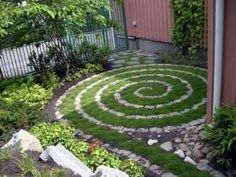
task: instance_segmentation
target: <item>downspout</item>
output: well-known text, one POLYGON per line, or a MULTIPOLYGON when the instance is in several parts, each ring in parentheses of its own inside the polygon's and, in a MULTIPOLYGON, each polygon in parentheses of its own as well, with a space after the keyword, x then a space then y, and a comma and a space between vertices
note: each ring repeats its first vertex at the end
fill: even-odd
POLYGON ((219 107, 220 107, 221 101, 221 91, 222 77, 222 73, 223 47, 223 41, 224 23, 224 0, 216 0, 215 19, 215 52, 214 56, 215 60, 214 69, 214 89, 213 106, 213 110, 215 113, 215 109, 219 107))

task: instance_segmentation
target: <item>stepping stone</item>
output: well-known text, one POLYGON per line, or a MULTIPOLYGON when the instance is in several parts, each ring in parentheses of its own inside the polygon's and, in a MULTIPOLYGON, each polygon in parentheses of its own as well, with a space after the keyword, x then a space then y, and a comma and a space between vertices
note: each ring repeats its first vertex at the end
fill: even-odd
POLYGON ((171 173, 165 173, 160 177, 177 177, 177 176, 171 173))
POLYGON ((169 141, 170 142, 166 142, 160 145, 160 147, 166 151, 168 151, 168 152, 174 149, 173 148, 173 147, 171 142, 169 141))

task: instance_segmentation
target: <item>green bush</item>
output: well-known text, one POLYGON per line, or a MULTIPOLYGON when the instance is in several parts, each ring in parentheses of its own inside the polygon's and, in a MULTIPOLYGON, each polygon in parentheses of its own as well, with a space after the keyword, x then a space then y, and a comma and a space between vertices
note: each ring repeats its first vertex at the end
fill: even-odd
POLYGON ((51 145, 62 144, 77 157, 86 164, 94 171, 98 166, 103 165, 109 166, 109 167, 121 169, 132 177, 143 177, 143 172, 142 167, 138 165, 134 162, 130 160, 124 161, 120 159, 115 155, 107 151, 103 148, 99 146, 92 150, 91 151, 90 146, 88 143, 75 139, 74 134, 75 131, 71 126, 57 123, 47 124, 49 123, 40 123, 40 124, 33 126, 30 131, 34 135, 39 139, 42 144, 43 148, 45 148, 51 145))
POLYGON ((4 80, 0 83, 0 140, 3 140, 7 138, 15 131, 19 129, 26 129, 38 122, 42 120, 44 116, 42 110, 44 106, 48 101, 52 94, 52 89, 47 89, 40 85, 36 83, 36 81, 32 76, 27 78, 16 78, 4 80))
POLYGON ((89 157, 88 161, 88 165, 91 169, 95 170, 97 166, 103 165, 108 166, 114 168, 119 168, 122 162, 118 157, 110 153, 104 149, 99 147, 96 148, 96 149, 92 151, 89 157))
MULTIPOLYGON (((44 88, 40 85, 35 83, 34 79, 33 78, 29 78, 27 79, 19 79, 19 81, 10 84, 6 86, 0 94, 5 104, 10 105, 14 105, 17 103, 21 104, 21 103, 30 108, 42 109, 47 102, 51 96, 51 91, 49 91, 44 88)), ((10 83, 10 81, 6 81, 8 82, 10 83)))
POLYGON ((212 125, 209 125, 205 127, 206 140, 213 145, 214 149, 214 155, 219 163, 224 165, 227 166, 236 166, 236 107, 234 107, 224 106, 216 111, 214 122, 212 125))
POLYGON ((121 170, 126 172, 130 177, 144 177, 143 167, 142 167, 138 165, 134 161, 130 160, 127 160, 123 161, 120 167, 121 170))

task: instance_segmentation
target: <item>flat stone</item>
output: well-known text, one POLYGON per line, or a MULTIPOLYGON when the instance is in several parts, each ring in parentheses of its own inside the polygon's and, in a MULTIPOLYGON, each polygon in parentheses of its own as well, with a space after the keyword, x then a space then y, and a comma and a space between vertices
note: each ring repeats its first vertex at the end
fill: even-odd
POLYGON ((203 158, 204 156, 204 155, 200 150, 196 149, 194 149, 193 154, 193 156, 199 159, 203 158))
POLYGON ((174 154, 175 154, 182 158, 185 158, 185 155, 183 151, 179 149, 180 150, 175 151, 174 154))
POLYGON ((151 145, 150 146, 159 142, 158 141, 157 139, 149 139, 147 143, 149 144, 147 145, 151 145))
POLYGON ((57 146, 51 146, 46 149, 40 156, 41 159, 45 162, 46 162, 51 159, 58 165, 64 168, 69 169, 76 175, 79 175, 85 177, 90 177, 94 175, 91 169, 90 169, 85 165, 69 151, 62 145, 58 144, 57 146))
POLYGON ((173 150, 173 147, 171 142, 169 141, 170 142, 166 142, 160 145, 161 148, 167 151, 169 151, 173 150))
POLYGON ((43 149, 40 142, 37 138, 26 131, 24 130, 20 130, 19 132, 13 135, 9 142, 4 145, 1 149, 11 148, 15 148, 19 146, 18 145, 20 146, 21 152, 31 151, 36 152, 40 152, 40 154, 43 150, 43 149))
POLYGON ((215 170, 209 173, 214 177, 227 177, 225 175, 218 171, 215 170))
POLYGON ((196 165, 196 162, 188 156, 184 159, 184 161, 189 163, 193 165, 196 165))
POLYGON ((92 177, 129 177, 129 175, 124 172, 120 171, 121 170, 111 168, 106 166, 101 166, 97 167, 97 168, 95 172, 95 175, 92 177))
POLYGON ((175 141, 175 143, 181 143, 183 141, 179 138, 176 138, 175 141))
POLYGON ((153 133, 158 133, 158 134, 163 132, 163 129, 162 128, 152 127, 154 128, 150 128, 150 132, 153 133))
POLYGON ((183 144, 180 144, 179 147, 182 151, 185 151, 183 152, 189 151, 189 147, 188 149, 187 145, 183 144))
POLYGON ((207 160, 200 160, 198 164, 197 162, 197 168, 202 171, 211 171, 214 169, 208 165, 209 161, 207 160))
POLYGON ((160 176, 162 177, 177 177, 177 176, 171 173, 164 173, 164 174, 160 176))
POLYGON ((208 154, 211 150, 212 149, 206 146, 202 148, 201 151, 206 154, 208 154))

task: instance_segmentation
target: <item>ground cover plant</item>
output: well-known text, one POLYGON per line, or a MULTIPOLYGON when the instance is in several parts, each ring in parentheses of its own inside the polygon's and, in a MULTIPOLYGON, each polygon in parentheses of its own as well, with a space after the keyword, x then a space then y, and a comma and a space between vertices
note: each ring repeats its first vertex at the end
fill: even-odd
POLYGON ((219 163, 225 166, 226 167, 236 167, 236 107, 225 106, 223 107, 218 109, 216 112, 213 124, 211 125, 207 125, 206 128, 206 139, 209 143, 213 145, 214 149, 214 154, 213 154, 217 161, 219 163))
POLYGON ((184 163, 181 159, 176 156, 163 151, 157 146, 148 147, 145 142, 132 139, 126 135, 118 133, 119 128, 125 128, 132 130, 139 128, 145 129, 153 127, 161 127, 169 125, 179 125, 202 117, 206 112, 206 71, 201 69, 181 66, 163 65, 143 65, 118 69, 91 78, 81 83, 76 87, 68 92, 60 107, 65 119, 67 119, 77 128, 83 129, 86 133, 95 135, 96 137, 104 140, 109 143, 147 157, 153 163, 159 165, 168 171, 182 177, 188 177, 190 171, 193 176, 200 177, 209 176, 208 172, 201 172, 191 165, 184 163), (157 97, 160 99, 152 99, 157 97))
POLYGON ((77 157, 84 163, 94 171, 98 166, 103 165, 108 166, 113 168, 117 168, 122 170, 128 174, 133 177, 143 177, 143 170, 141 166, 137 165, 134 161, 130 160, 122 160, 115 155, 107 151, 103 148, 98 145, 94 146, 87 143, 79 140, 75 138, 75 130, 68 125, 56 123, 52 124, 43 123, 32 127, 31 132, 34 135, 39 139, 43 147, 45 148, 52 145, 62 144, 77 157))
POLYGON ((42 120, 44 116, 42 111, 44 106, 52 96, 52 87, 48 86, 47 89, 38 83, 36 81, 32 76, 27 78, 16 78, 4 80, 1 80, 0 87, 0 126, 1 124, 0 131, 0 139, 3 140, 7 138, 15 131, 19 129, 26 129, 38 122, 42 120))

